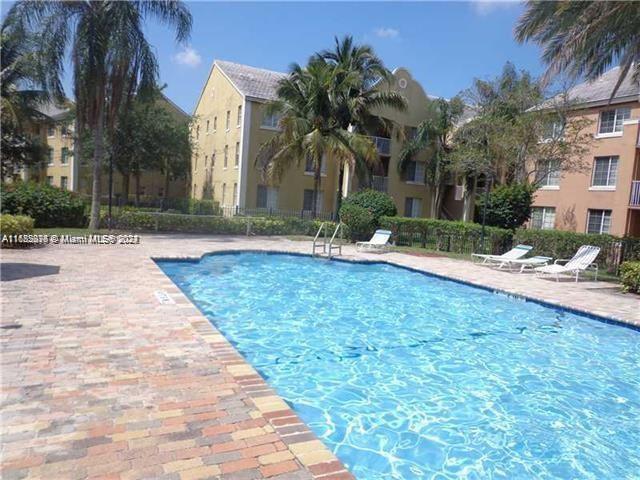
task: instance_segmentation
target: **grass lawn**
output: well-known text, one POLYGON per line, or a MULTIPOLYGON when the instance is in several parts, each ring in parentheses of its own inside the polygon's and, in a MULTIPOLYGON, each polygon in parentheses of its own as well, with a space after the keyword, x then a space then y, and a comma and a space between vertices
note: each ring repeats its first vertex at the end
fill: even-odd
POLYGON ((85 228, 64 228, 53 227, 49 228, 34 228, 34 235, 74 235, 78 236, 82 235, 99 234, 101 235, 106 234, 125 234, 130 232, 126 232, 117 230, 112 230, 110 231, 106 229, 92 230, 85 228))

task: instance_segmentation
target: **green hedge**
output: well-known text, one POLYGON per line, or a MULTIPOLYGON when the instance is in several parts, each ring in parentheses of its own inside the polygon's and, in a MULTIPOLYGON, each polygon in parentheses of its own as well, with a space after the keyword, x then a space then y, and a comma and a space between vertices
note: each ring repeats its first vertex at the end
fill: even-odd
POLYGON ((640 293, 640 261, 628 261, 623 263, 620 267, 620 278, 623 285, 623 289, 627 292, 631 292, 640 293))
POLYGON ((17 215, 26 215, 34 219, 35 226, 39 228, 46 227, 85 227, 87 219, 85 213, 87 205, 77 194, 52 186, 30 182, 18 182, 16 183, 2 185, 2 192, 0 196, 0 202, 2 213, 17 215))
MULTIPOLYGON (((472 253, 481 251, 482 226, 474 223, 423 218, 391 217, 381 217, 380 222, 380 227, 393 231, 393 240, 399 245, 411 245, 416 244, 438 250, 459 253, 472 253)), ((502 253, 511 243, 512 231, 493 227, 485 227, 485 252, 496 253, 502 253)))
POLYGON ((252 235, 315 235, 322 222, 317 220, 305 220, 297 218, 249 217, 229 217, 156 213, 127 210, 121 212, 114 217, 114 228, 122 230, 218 234, 244 235, 248 233, 252 235))
POLYGON ((3 214, 0 217, 0 237, 2 240, 2 247, 21 247, 27 244, 18 243, 11 241, 7 238, 5 242, 5 236, 22 235, 31 235, 34 231, 34 220, 27 216, 3 214))

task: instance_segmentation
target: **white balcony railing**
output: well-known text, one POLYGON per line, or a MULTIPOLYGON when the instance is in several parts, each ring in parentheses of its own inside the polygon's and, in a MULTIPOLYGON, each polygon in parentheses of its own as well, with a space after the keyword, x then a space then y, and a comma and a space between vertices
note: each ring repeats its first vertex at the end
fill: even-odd
POLYGON ((372 188, 375 190, 386 193, 388 190, 388 177, 380 176, 372 176, 372 188))
POLYGON ((630 199, 630 206, 636 207, 640 207, 640 181, 632 181, 632 185, 630 199))
POLYGON ((380 155, 389 156, 390 154, 390 139, 383 137, 372 136, 371 138, 375 145, 377 150, 380 155))

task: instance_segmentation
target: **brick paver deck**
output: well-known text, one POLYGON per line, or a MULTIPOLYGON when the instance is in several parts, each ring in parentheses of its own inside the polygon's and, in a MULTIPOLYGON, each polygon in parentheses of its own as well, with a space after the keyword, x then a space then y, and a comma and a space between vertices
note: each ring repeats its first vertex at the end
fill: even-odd
MULTIPOLYGON (((152 257, 198 257, 209 250, 264 249, 309 253, 311 244, 275 238, 252 239, 224 237, 144 235, 140 246, 60 245, 28 250, 2 250, 2 372, 2 478, 85 479, 193 479, 208 478, 251 479, 258 478, 327 480, 353 478, 339 462, 153 262, 152 257), (156 291, 166 291, 173 303, 160 303, 156 291)), ((345 258, 384 260, 608 316, 640 325, 638 296, 617 294, 608 284, 556 282, 497 271, 446 258, 428 258, 392 253, 381 256, 356 254, 352 247, 345 247, 345 258)))

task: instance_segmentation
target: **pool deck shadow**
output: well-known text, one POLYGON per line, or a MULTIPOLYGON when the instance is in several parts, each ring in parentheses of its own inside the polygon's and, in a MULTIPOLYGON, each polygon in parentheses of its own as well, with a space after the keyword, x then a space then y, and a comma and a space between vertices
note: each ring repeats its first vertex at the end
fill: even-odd
MULTIPOLYGON (((204 478, 240 479, 253 478, 338 480, 352 477, 339 460, 315 437, 288 406, 159 268, 152 258, 199 258, 205 253, 235 250, 259 250, 309 254, 310 242, 274 237, 262 238, 143 234, 140 245, 52 245, 39 249, 1 251, 2 263, 56 265, 61 268, 56 275, 31 276, 0 283, 3 323, 12 327, 1 330, 2 478, 41 478, 70 479, 107 478, 124 480, 142 478, 181 480, 204 478), (161 292, 173 301, 161 303, 156 292, 161 292)), ((593 283, 553 282, 527 275, 511 274, 444 257, 418 257, 394 252, 381 255, 356 253, 352 246, 344 247, 344 260, 381 261, 503 291, 640 325, 638 296, 615 294, 593 283)))

